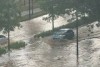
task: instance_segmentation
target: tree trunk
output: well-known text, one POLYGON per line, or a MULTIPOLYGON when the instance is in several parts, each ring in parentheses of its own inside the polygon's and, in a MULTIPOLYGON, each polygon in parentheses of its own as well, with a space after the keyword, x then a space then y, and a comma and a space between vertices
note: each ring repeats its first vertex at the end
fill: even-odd
POLYGON ((54 30, 54 11, 53 4, 53 0, 51 0, 51 7, 52 17, 51 15, 52 19, 52 30, 54 30))
POLYGON ((34 7, 33 4, 33 0, 32 1, 32 16, 33 14, 34 7))
POLYGON ((52 29, 54 32, 54 17, 52 15, 52 29))
POLYGON ((78 31, 78 24, 79 20, 78 19, 78 15, 76 11, 75 15, 76 13, 76 54, 77 58, 76 63, 77 61, 77 67, 79 67, 79 49, 78 36, 79 36, 78 31))
POLYGON ((31 18, 31 11, 30 7, 31 1, 29 0, 29 21, 31 18))
POLYGON ((8 29, 8 55, 10 58, 10 31, 8 29))
POLYGON ((79 49, 78 45, 79 47, 78 38, 78 21, 77 19, 76 30, 76 38, 77 50, 76 48, 77 52, 77 67, 78 67, 79 63, 79 49))
MULTIPOLYGON (((76 15, 76 50, 77 52, 76 52, 76 55, 77 55, 77 67, 79 67, 79 43, 78 42, 80 41, 78 40, 79 33, 78 33, 78 23, 79 23, 79 19, 78 19, 78 11, 76 11, 75 15, 76 15)), ((79 5, 78 5, 78 0, 76 1, 76 9, 79 5)), ((77 10, 77 9, 76 10, 77 10)))
POLYGON ((8 55, 10 58, 10 23, 9 25, 10 19, 10 13, 9 15, 10 11, 10 1, 7 2, 9 3, 8 6, 9 6, 8 11, 8 31, 7 29, 8 37, 8 55))
POLYGON ((26 4, 25 0, 24 1, 24 5, 26 5, 26 4))

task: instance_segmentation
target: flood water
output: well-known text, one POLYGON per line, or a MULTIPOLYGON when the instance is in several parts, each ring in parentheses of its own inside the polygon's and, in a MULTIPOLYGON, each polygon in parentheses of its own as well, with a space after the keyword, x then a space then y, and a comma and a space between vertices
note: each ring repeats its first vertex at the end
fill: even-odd
MULTIPOLYGON (((31 37, 35 36, 33 35, 42 31, 43 31, 51 29, 52 28, 48 26, 51 24, 46 22, 44 23, 43 24, 40 17, 32 20, 30 21, 32 22, 27 21, 24 23, 22 23, 23 27, 19 30, 20 29, 17 29, 13 32, 11 32, 11 36, 13 40, 17 41, 19 40, 23 40, 27 42, 29 44, 24 48, 23 48, 16 50, 12 50, 9 57, 8 54, 5 54, 0 57, 0 67, 76 67, 76 44, 74 40, 70 41, 72 42, 70 44, 69 41, 64 41, 63 43, 59 41, 51 41, 46 43, 45 41, 46 40, 41 38, 37 40, 33 40, 35 39, 31 37), (46 23, 48 24, 45 24, 46 23)), ((86 39, 79 42, 79 67, 99 67, 100 65, 100 43, 99 45, 100 39, 98 38, 95 38, 91 39, 86 39)), ((63 20, 65 19, 60 18, 60 20, 55 20, 58 21, 63 20)), ((58 24, 59 27, 60 23, 59 23, 55 24, 57 25, 58 24)), ((82 33, 81 31, 80 33, 82 33)), ((61 24, 62 26, 62 23, 61 24)))
MULTIPOLYGON (((0 59, 0 67, 76 67, 76 45, 75 43, 63 45, 62 47, 62 44, 61 44, 57 46, 52 48, 49 44, 44 43, 44 42, 40 40, 36 42, 35 42, 32 44, 26 46, 26 47, 19 50, 13 50, 10 55, 10 56, 9 58, 7 54, 1 56, 0 59), (9 60, 10 58, 10 61, 9 60), (9 64, 10 63, 10 66, 9 64)), ((91 39, 87 40, 84 40, 79 43, 79 61, 80 67, 99 67, 100 61, 100 45, 99 43, 100 39, 91 39)))

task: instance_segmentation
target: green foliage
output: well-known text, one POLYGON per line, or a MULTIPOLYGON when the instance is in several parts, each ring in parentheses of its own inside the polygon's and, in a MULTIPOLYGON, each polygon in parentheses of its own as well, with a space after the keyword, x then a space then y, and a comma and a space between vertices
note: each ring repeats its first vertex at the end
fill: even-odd
POLYGON ((7 53, 6 52, 5 48, 0 48, 0 56, 3 54, 7 53))
POLYGON ((0 30, 2 30, 7 31, 9 28, 10 32, 12 29, 13 31, 16 26, 18 26, 19 28, 20 24, 19 23, 20 13, 16 6, 15 0, 0 0, 0 7, 1 5, 0 10, 0 30))
POLYGON ((18 41, 20 42, 15 42, 10 45, 10 48, 13 49, 18 49, 22 47, 25 47, 26 45, 26 43, 22 41, 18 41))
POLYGON ((58 16, 58 15, 61 13, 59 12, 64 13, 66 12, 62 10, 65 9, 66 5, 65 4, 65 0, 60 1, 62 0, 38 0, 38 2, 40 6, 40 8, 46 12, 47 14, 48 12, 48 16, 44 18, 46 19, 44 20, 46 20, 50 22, 51 20, 52 24, 52 30, 54 30, 54 21, 58 16), (61 6, 58 6, 59 5, 61 6), (62 9, 59 9, 60 8, 62 9))
POLYGON ((79 16, 79 13, 82 17, 85 16, 86 13, 90 19, 91 18, 96 21, 100 21, 100 7, 99 9, 100 4, 100 0, 38 0, 41 8, 42 9, 48 13, 48 14, 52 14, 52 5, 53 7, 54 12, 53 10, 54 15, 58 15, 68 13, 66 14, 71 14, 72 12, 76 10, 76 11, 79 16))
POLYGON ((93 17, 91 18, 96 20, 96 21, 100 19, 100 14, 99 16, 100 12, 100 7, 99 9, 100 4, 100 0, 79 0, 78 3, 79 1, 79 5, 77 9, 78 10, 83 13, 86 13, 90 16, 88 17, 93 17))
POLYGON ((60 14, 65 13, 66 5, 66 0, 38 0, 38 4, 39 3, 41 9, 45 11, 49 14, 52 14, 52 12, 57 15, 60 14))

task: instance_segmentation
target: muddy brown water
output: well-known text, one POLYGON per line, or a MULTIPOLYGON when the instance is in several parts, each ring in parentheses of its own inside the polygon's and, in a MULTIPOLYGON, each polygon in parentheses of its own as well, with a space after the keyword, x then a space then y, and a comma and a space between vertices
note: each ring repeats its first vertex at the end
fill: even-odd
MULTIPOLYGON (((51 46, 46 43, 44 43, 44 42, 40 40, 38 41, 33 44, 28 45, 24 48, 17 50, 13 50, 10 55, 10 56, 9 58, 7 54, 1 56, 0 59, 0 67, 56 67, 54 66, 59 67, 76 67, 76 45, 75 43, 63 45, 63 46, 60 45, 52 48, 51 46), (10 58, 10 62, 9 60, 10 58)), ((80 42, 79 43, 79 59, 80 67, 99 67, 100 61, 100 47, 99 43, 100 39, 87 39, 89 40, 84 40, 80 42)))
MULTIPOLYGON (((11 54, 10 52, 10 58, 7 53, 1 56, 0 59, 0 67, 76 67, 76 45, 75 41, 72 41, 71 44, 68 40, 68 42, 63 42, 63 46, 61 42, 57 41, 52 41, 50 42, 49 40, 45 42, 45 39, 42 39, 42 38, 38 40, 34 41, 34 37, 33 40, 32 39, 30 43, 29 39, 36 33, 44 30, 43 28, 41 31, 41 25, 45 27, 44 23, 42 23, 38 26, 36 25, 39 20, 34 19, 36 20, 34 21, 38 21, 36 22, 32 21, 28 23, 23 23, 23 28, 22 28, 19 30, 18 28, 16 32, 11 32, 12 36, 11 36, 15 41, 22 40, 26 41, 29 44, 24 48, 23 48, 16 50, 12 50, 11 54), (57 46, 55 46, 53 45, 57 44, 57 46)), ((100 39, 98 38, 95 38, 91 39, 86 39, 79 42, 79 67, 99 67, 100 65, 100 43, 99 45, 100 39)), ((84 33, 80 35, 80 39, 82 36, 84 37, 85 37, 88 35, 87 34, 86 31, 84 32, 86 33, 81 32, 81 28, 80 30, 80 34, 81 33, 84 33), (84 34, 86 34, 87 35, 83 35, 85 36, 82 35, 84 34)), ((84 30, 86 30, 86 29, 84 26, 83 29, 84 30)), ((27 20, 26 22, 28 22, 27 20)), ((45 29, 47 29, 46 27, 45 29)))

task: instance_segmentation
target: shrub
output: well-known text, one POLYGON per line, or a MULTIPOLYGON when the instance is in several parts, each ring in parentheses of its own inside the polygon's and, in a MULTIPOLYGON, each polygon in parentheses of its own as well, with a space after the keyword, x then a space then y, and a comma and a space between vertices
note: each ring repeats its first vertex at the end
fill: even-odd
POLYGON ((26 45, 26 43, 22 41, 18 41, 20 42, 15 42, 10 45, 10 48, 13 49, 18 49, 22 47, 25 47, 26 45))
MULTIPOLYGON (((22 41, 19 41, 15 42, 10 45, 10 49, 18 49, 22 47, 25 47, 26 45, 26 43, 22 41)), ((7 46, 3 48, 0 48, 0 57, 3 53, 4 55, 7 51, 5 50, 9 48, 7 46)))
POLYGON ((6 50, 4 48, 0 48, 0 57, 1 55, 6 53, 6 50))

